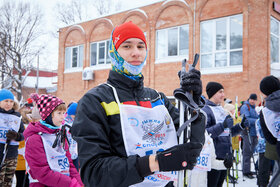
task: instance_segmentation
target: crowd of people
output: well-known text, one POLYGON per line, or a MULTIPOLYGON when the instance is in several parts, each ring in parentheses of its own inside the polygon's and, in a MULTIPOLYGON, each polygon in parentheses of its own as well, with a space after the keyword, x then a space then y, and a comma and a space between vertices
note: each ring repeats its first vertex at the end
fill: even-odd
MULTIPOLYGON (((238 157, 242 155, 242 167, 243 177, 250 179, 257 177, 257 185, 261 187, 279 185, 280 179, 279 169, 280 143, 280 104, 280 82, 275 76, 266 76, 260 83, 260 90, 266 98, 257 109, 257 102, 258 98, 255 93, 249 94, 248 100, 243 102, 241 106, 234 105, 230 99, 225 99, 224 86, 217 82, 208 82, 206 86, 207 97, 202 97, 202 85, 200 72, 194 68, 189 71, 179 71, 180 87, 174 92, 180 92, 184 110, 188 111, 191 125, 182 123, 179 109, 172 104, 164 94, 153 89, 144 86, 142 70, 147 56, 147 47, 145 35, 139 27, 131 22, 127 22, 116 27, 112 32, 109 48, 109 55, 112 65, 107 82, 91 89, 77 102, 72 102, 68 104, 56 96, 44 94, 40 95, 34 93, 20 109, 12 92, 6 89, 0 90, 0 186, 11 186, 14 174, 16 176, 17 186, 64 186, 75 187, 88 186, 92 187, 123 186, 177 186, 179 181, 178 174, 184 171, 183 177, 185 186, 194 187, 202 186, 215 187, 222 187, 225 180, 232 183, 237 183, 237 176, 229 172, 233 165, 239 163, 238 157), (183 130, 190 137, 184 142, 178 145, 178 131, 183 126, 190 127, 190 131, 183 130), (274 165, 273 178, 270 174, 274 165), (255 167, 251 168, 252 159, 255 167), (190 102, 192 107, 187 107, 190 102)), ((182 120, 187 120, 185 115, 182 120)))

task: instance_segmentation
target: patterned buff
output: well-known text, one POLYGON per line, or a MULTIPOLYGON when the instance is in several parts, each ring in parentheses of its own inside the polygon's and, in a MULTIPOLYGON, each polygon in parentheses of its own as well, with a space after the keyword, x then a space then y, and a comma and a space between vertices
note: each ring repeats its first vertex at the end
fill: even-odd
MULTIPOLYGON (((111 34, 111 38, 109 46, 109 54, 112 64, 112 70, 124 75, 129 78, 134 80, 138 80, 143 76, 141 72, 145 64, 147 56, 147 52, 146 55, 145 59, 140 65, 136 66, 132 65, 125 61, 118 53, 113 42, 112 36, 111 34)), ((113 31, 112 34, 114 31, 113 29, 113 31)))

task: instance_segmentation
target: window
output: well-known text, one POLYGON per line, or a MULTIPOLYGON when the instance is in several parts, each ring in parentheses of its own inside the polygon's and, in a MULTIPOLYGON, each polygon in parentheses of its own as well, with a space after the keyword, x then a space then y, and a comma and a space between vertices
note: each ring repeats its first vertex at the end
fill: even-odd
POLYGON ((166 29, 157 30, 156 33, 156 58, 157 60, 169 58, 174 59, 173 57, 176 57, 181 56, 188 57, 189 49, 189 25, 181 25, 183 26, 174 27, 166 29))
POLYGON ((270 23, 270 47, 271 59, 271 63, 278 63, 280 62, 279 59, 279 39, 280 35, 279 28, 279 21, 272 17, 271 16, 270 23))
POLYGON ((65 48, 65 70, 71 69, 74 68, 78 68, 83 66, 83 58, 84 46, 82 45, 78 46, 70 47, 65 48))
POLYGON ((244 16, 240 15, 233 16, 206 21, 201 22, 201 45, 201 56, 200 60, 201 70, 207 70, 206 72, 212 72, 208 70, 213 70, 214 70, 213 74, 222 69, 224 70, 228 68, 228 71, 238 71, 242 70, 242 63, 243 55, 242 53, 243 49, 243 17, 244 16))
POLYGON ((91 43, 90 48, 91 53, 90 54, 90 62, 91 66, 96 66, 100 65, 109 64, 111 63, 108 53, 109 47, 109 40, 105 40, 107 41, 103 41, 91 43))

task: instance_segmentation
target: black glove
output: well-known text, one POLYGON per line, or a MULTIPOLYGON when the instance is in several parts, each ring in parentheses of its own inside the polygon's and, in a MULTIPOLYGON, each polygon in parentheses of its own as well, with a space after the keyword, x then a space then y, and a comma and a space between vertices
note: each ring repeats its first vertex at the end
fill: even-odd
POLYGON ((201 75, 200 71, 195 69, 192 69, 188 72, 183 72, 183 74, 180 70, 178 73, 180 80, 180 84, 182 89, 187 92, 191 92, 191 90, 193 94, 193 98, 196 103, 198 103, 200 99, 202 92, 202 88, 201 75))
POLYGON ((234 122, 233 121, 232 117, 229 115, 228 114, 223 122, 224 129, 225 128, 231 128, 232 127, 234 122))
POLYGON ((193 169, 197 161, 197 158, 200 154, 202 148, 202 144, 198 143, 194 143, 190 142, 191 143, 187 143, 174 146, 162 152, 158 152, 156 156, 157 161, 158 159, 159 166, 159 170, 162 171, 177 171, 185 169, 193 169))
POLYGON ((233 159, 232 155, 227 153, 225 159, 224 160, 224 164, 227 169, 231 168, 233 164, 233 159))
POLYGON ((242 120, 241 124, 240 124, 243 129, 246 128, 250 127, 249 126, 249 121, 245 118, 246 119, 242 120))
POLYGON ((8 132, 6 134, 7 139, 12 140, 13 140, 17 139, 18 135, 18 133, 16 131, 12 130, 8 130, 8 132))

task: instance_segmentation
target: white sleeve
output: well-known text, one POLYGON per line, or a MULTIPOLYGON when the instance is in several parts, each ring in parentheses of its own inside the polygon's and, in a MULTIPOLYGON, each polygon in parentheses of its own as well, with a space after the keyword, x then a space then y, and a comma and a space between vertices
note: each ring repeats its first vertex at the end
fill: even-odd
POLYGON ((226 170, 226 167, 224 165, 224 161, 222 160, 217 160, 216 157, 214 144, 212 138, 210 138, 211 144, 210 143, 211 149, 210 147, 211 151, 211 168, 217 170, 226 170))

